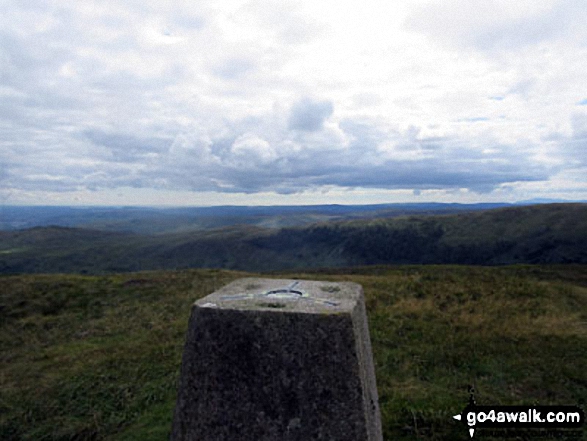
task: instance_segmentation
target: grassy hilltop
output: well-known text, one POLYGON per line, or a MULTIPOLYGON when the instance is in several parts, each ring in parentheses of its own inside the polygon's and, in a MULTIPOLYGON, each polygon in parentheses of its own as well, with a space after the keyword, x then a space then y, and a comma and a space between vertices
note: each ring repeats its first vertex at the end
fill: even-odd
MULTIPOLYGON (((273 273, 271 277, 349 280, 362 284, 365 290, 384 428, 385 440, 469 440, 465 428, 451 418, 467 404, 469 385, 476 387, 478 404, 582 404, 587 402, 587 266, 582 265, 475 267, 463 266, 382 266, 301 273, 273 273)), ((255 274, 202 269, 196 270, 146 272, 95 276, 67 275, 17 275, 0 277, 0 390, 0 439, 8 441, 25 440, 166 440, 170 429, 183 344, 191 302, 236 278, 255 274)))

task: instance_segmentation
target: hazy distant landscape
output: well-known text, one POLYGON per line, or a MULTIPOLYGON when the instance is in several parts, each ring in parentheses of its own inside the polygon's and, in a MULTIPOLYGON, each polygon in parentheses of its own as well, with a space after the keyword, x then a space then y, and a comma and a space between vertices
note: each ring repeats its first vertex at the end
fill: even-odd
POLYGON ((415 214, 425 215, 436 214, 447 214, 490 209, 512 205, 503 203, 454 204, 442 203, 410 203, 406 204, 345 205, 276 206, 224 206, 169 208, 131 207, 79 207, 57 206, 0 206, 0 230, 11 230, 50 226, 75 227, 112 231, 152 234, 180 232, 219 228, 234 225, 250 225, 272 228, 299 226, 319 222, 380 217, 394 217, 415 214))
POLYGON ((149 209, 13 209, 4 221, 12 226, 0 233, 0 273, 78 273, 91 274, 162 269, 215 268, 252 271, 266 271, 338 267, 379 264, 464 264, 497 265, 521 263, 587 263, 587 204, 548 204, 494 208, 486 205, 430 204, 390 206, 257 207, 161 210, 149 209), (42 225, 23 229, 13 229, 20 222, 42 225))

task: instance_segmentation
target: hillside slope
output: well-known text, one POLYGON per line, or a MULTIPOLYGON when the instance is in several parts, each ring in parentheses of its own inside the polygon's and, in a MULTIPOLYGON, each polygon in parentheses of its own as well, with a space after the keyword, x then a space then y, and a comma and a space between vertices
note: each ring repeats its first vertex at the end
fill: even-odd
POLYGON ((0 273, 64 272, 97 273, 158 269, 213 268, 260 271, 381 264, 467 264, 493 265, 521 263, 587 263, 587 204, 552 204, 546 205, 501 208, 479 212, 434 216, 419 216, 323 223, 293 228, 269 229, 252 226, 233 226, 222 229, 159 235, 148 235, 57 227, 38 228, 0 233, 0 273))
MULTIPOLYGON (((378 266, 309 273, 281 273, 272 277, 356 282, 364 287, 385 440, 470 440, 466 428, 452 418, 467 405, 469 386, 475 386, 478 405, 578 405, 587 399, 587 266, 572 265, 479 267, 455 266, 378 266)), ((176 397, 177 383, 191 303, 239 277, 259 275, 213 270, 183 270, 90 276, 68 275, 25 275, 0 277, 0 439, 7 441, 60 441, 67 440, 158 441, 168 439, 176 397)), ((474 438, 497 441, 504 439, 504 432, 491 436, 481 430, 474 438)), ((526 432, 506 439, 553 439, 526 432)), ((560 434, 560 439, 585 439, 587 426, 575 437, 560 434)))

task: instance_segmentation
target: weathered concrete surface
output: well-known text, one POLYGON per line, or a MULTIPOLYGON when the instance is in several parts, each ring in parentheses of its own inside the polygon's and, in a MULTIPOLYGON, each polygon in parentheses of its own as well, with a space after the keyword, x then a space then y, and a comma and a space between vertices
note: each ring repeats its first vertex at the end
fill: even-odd
POLYGON ((172 441, 307 441, 311 440, 382 441, 381 426, 372 355, 362 289, 359 284, 248 278, 236 281, 195 303, 192 310, 183 357, 179 390, 172 430, 172 441), (289 290, 277 289, 290 285, 289 290))

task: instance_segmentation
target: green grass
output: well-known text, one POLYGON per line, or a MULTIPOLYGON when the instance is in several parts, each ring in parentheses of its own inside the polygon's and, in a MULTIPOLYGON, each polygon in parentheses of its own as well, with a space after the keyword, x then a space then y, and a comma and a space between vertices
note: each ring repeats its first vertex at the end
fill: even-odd
MULTIPOLYGON (((585 404, 587 397, 587 266, 572 265, 564 266, 516 266, 491 268, 456 266, 381 266, 299 273, 274 273, 269 276, 360 282, 365 289, 385 440, 424 439, 428 440, 469 439, 463 427, 451 418, 467 404, 469 386, 475 387, 478 404, 585 404)), ((236 278, 251 274, 213 270, 189 270, 117 274, 104 276, 36 275, 0 277, 0 390, 0 440, 167 440, 172 418, 182 350, 191 302, 236 278)))

